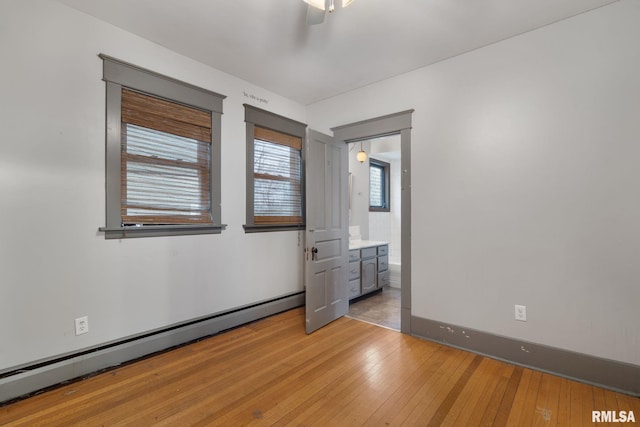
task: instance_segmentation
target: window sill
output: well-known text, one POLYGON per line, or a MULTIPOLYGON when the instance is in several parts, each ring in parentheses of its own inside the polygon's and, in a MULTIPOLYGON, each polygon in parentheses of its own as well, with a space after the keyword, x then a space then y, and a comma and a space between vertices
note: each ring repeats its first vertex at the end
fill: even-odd
POLYGON ((270 232, 281 231, 290 231, 303 230, 306 228, 304 224, 282 225, 249 225, 245 224, 243 227, 246 233, 270 232))
POLYGON ((100 227, 99 231, 105 233, 105 239, 115 239, 130 238, 149 237, 168 236, 187 235, 210 234, 221 234, 222 230, 226 229, 226 224, 216 225, 206 225, 159 225, 118 227, 114 228, 100 227))

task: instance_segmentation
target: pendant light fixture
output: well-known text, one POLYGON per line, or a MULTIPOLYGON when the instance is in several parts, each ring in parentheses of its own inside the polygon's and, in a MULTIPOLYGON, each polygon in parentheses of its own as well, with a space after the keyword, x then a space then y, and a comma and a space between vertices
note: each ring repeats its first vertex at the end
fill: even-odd
POLYGON ((366 152, 363 150, 362 145, 362 141, 361 143, 361 147, 359 152, 357 153, 356 158, 360 163, 365 163, 363 162, 367 159, 367 155, 366 152))

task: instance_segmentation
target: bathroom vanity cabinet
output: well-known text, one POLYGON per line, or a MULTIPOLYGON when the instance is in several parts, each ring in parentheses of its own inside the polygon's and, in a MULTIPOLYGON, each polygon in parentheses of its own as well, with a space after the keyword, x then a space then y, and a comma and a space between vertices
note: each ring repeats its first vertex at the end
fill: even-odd
POLYGON ((349 249, 349 298, 351 299, 369 293, 389 284, 388 257, 388 242, 360 241, 355 242, 350 242, 349 249))

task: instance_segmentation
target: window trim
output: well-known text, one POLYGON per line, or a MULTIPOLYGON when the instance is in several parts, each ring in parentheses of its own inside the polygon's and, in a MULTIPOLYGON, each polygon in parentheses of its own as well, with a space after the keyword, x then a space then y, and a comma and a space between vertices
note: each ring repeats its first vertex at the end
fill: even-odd
POLYGON ((105 239, 203 234, 219 234, 227 226, 221 223, 221 128, 222 103, 224 96, 116 59, 100 53, 99 57, 103 60, 103 80, 106 84, 106 146, 105 150, 106 226, 98 229, 105 234, 105 239), (210 153, 210 183, 212 224, 174 224, 166 225, 122 226, 121 207, 121 104, 123 87, 211 112, 212 120, 211 127, 212 137, 210 153))
POLYGON ((245 233, 267 232, 297 230, 306 230, 306 206, 305 161, 306 133, 307 125, 248 104, 242 104, 245 108, 246 136, 246 222, 243 226, 245 233), (300 138, 302 143, 301 154, 301 188, 302 224, 292 224, 288 225, 278 224, 255 224, 254 215, 254 138, 256 126, 300 138))
POLYGON ((369 167, 370 169, 372 166, 379 168, 383 170, 383 195, 382 193, 383 198, 384 206, 380 207, 376 206, 371 206, 370 194, 369 197, 369 212, 390 212, 390 163, 385 162, 381 160, 372 158, 370 156, 369 167))

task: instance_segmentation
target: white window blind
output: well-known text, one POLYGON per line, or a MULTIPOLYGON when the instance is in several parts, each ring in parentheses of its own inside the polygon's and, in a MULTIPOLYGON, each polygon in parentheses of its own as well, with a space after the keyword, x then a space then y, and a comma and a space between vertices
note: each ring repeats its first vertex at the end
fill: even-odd
POLYGON ((301 147, 301 139, 260 128, 255 126, 254 143, 254 220, 256 224, 302 224, 302 191, 301 176, 302 170, 301 147))

